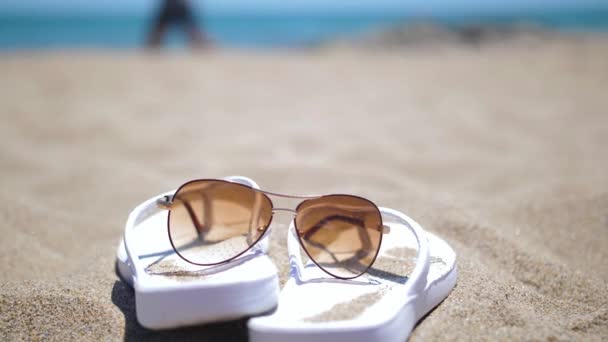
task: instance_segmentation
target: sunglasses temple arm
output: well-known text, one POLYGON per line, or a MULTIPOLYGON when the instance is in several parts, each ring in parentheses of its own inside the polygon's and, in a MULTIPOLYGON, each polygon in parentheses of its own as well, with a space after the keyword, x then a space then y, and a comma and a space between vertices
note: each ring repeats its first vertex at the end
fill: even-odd
POLYGON ((251 211, 251 215, 248 224, 248 232, 246 238, 248 245, 255 243, 253 238, 255 235, 255 231, 259 228, 258 225, 261 210, 262 198, 262 194, 259 192, 255 192, 254 199, 253 207, 251 211))
MULTIPOLYGON (((254 188, 252 189, 260 190, 259 185, 253 180, 247 177, 241 176, 231 176, 223 178, 224 180, 245 185, 254 188)), ((248 244, 253 243, 252 235, 254 230, 258 228, 255 223, 259 222, 259 210, 253 210, 252 213, 249 224, 249 233, 247 239, 248 244)), ((269 250, 269 245, 270 227, 268 227, 264 233, 262 237, 255 246, 259 249, 265 253, 269 250)), ((260 205, 261 197, 256 197, 254 206, 257 208, 258 205, 260 205)))
MULTIPOLYGON (((301 255, 300 250, 300 244, 295 227, 293 220, 289 226, 288 233, 288 239, 287 243, 290 266, 291 270, 296 272, 296 281, 301 281, 306 279, 304 274, 305 268, 303 264, 301 255)), ((326 250, 332 257, 336 262, 338 261, 332 253, 326 250)))
MULTIPOLYGON (((157 199, 156 204, 158 208, 165 210, 170 210, 173 204, 177 201, 181 202, 183 204, 187 211, 192 223, 196 229, 199 236, 203 235, 206 231, 205 227, 208 225, 204 224, 201 224, 196 217, 195 212, 191 205, 188 201, 184 201, 177 198, 171 200, 171 196, 167 195, 161 197, 157 199)), ((210 214, 210 212, 207 198, 203 197, 204 208, 207 215, 202 215, 207 219, 210 214)))
MULTIPOLYGON (((362 220, 346 216, 340 215, 332 215, 322 219, 305 232, 304 233, 303 238, 308 239, 313 235, 319 231, 325 224, 335 220, 353 224, 363 228, 366 226, 362 220)), ((364 250, 370 249, 372 245, 371 240, 368 234, 366 228, 357 230, 359 238, 362 244, 364 250)), ((382 227, 383 234, 388 232, 390 229, 387 225, 382 227)))

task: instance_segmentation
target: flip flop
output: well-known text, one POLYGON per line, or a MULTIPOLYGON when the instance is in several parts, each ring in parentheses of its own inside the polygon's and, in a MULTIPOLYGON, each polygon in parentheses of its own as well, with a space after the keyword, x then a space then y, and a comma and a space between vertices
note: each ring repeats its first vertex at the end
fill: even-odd
POLYGON ((345 341, 349 342, 366 341, 405 341, 416 323, 448 296, 456 282, 455 252, 446 242, 435 235, 424 231, 415 221, 400 212, 386 208, 380 208, 384 222, 390 229, 383 239, 379 256, 366 274, 351 280, 342 280, 329 277, 311 261, 303 261, 293 221, 288 232, 288 244, 291 268, 290 276, 279 296, 279 307, 271 314, 250 319, 248 324, 250 341, 263 341, 267 342, 284 341, 296 342, 325 341, 332 342, 345 341))
MULTIPOLYGON (((261 241, 249 251, 228 263, 217 266, 196 266, 181 259, 174 251, 169 241, 167 229, 167 211, 157 209, 157 200, 175 193, 171 191, 152 198, 137 206, 128 217, 123 238, 118 247, 117 253, 116 270, 119 276, 134 288, 136 303, 136 318, 142 326, 152 329, 165 329, 211 322, 228 320, 255 315, 268 311, 276 306, 279 290, 277 271, 276 267, 265 253, 268 247, 268 230, 261 241)), ((244 177, 235 176, 224 179, 257 188, 257 184, 252 180, 244 177)))

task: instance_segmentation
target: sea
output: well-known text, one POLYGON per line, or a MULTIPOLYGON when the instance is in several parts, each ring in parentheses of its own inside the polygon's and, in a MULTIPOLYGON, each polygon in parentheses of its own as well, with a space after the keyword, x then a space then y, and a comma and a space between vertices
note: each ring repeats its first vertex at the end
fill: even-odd
MULTIPOLYGON (((270 13, 197 13, 197 21, 206 34, 216 45, 228 47, 257 49, 303 47, 338 39, 353 38, 368 31, 385 29, 392 26, 418 22, 430 22, 450 27, 477 25, 503 26, 524 24, 566 31, 608 31, 608 8, 596 9, 562 10, 493 14, 451 14, 416 16, 405 13, 292 13, 288 14, 270 13)), ((61 49, 136 49, 143 46, 152 24, 153 15, 117 14, 60 14, 36 15, 0 13, 0 50, 61 49)), ((179 29, 175 28, 169 31, 166 41, 169 47, 179 49, 185 46, 186 39, 179 29)))

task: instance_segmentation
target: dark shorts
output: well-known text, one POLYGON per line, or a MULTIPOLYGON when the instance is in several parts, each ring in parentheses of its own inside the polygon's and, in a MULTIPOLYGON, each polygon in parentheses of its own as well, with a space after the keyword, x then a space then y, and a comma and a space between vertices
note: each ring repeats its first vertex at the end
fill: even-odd
POLYGON ((189 25, 195 23, 194 17, 191 11, 186 2, 181 0, 169 0, 162 6, 159 15, 158 21, 161 25, 178 24, 184 24, 189 25))

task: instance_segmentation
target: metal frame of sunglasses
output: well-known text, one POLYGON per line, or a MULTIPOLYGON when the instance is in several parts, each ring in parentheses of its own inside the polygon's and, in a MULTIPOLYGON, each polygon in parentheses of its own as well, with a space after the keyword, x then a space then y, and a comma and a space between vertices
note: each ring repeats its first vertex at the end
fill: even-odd
MULTIPOLYGON (((255 246, 268 232, 274 213, 279 212, 287 212, 293 214, 293 221, 300 245, 310 259, 323 271, 333 277, 340 279, 353 279, 365 274, 374 263, 382 243, 382 236, 390 232, 390 227, 382 223, 382 215, 377 205, 371 201, 360 196, 345 194, 307 195, 292 195, 258 189, 242 184, 220 179, 195 179, 182 184, 173 195, 166 195, 157 199, 156 203, 158 208, 168 210, 167 227, 170 242, 177 255, 182 259, 192 264, 202 266, 211 266, 225 264, 239 257, 255 246), (200 213, 196 213, 185 196, 181 196, 187 189, 200 185, 215 184, 219 187, 234 187, 237 192, 242 190, 263 195, 270 206, 270 218, 254 230, 259 235, 255 238, 247 237, 247 247, 231 256, 216 262, 196 262, 183 255, 183 250, 177 247, 172 234, 172 223, 171 212, 179 206, 185 208, 183 216, 188 216, 200 239, 204 239, 205 235, 202 231, 211 229, 209 222, 199 222, 199 217, 206 217, 200 213), (349 257, 341 260, 325 245, 321 242, 316 242, 310 237, 320 231, 324 231, 324 240, 328 240, 326 235, 339 236, 349 227, 354 227, 361 247, 349 257), (294 209, 274 206, 269 196, 291 199, 303 199, 294 209), (314 213, 324 210, 330 213, 313 224, 306 223, 302 215, 305 210, 314 213), (321 261, 318 250, 332 258, 335 264, 321 261), (371 241, 368 231, 376 232, 375 240, 371 241), (341 230, 338 232, 327 232, 328 229, 341 230), (337 266, 345 269, 331 270, 337 266), (298 229, 298 223, 306 228, 298 229), (312 248, 317 251, 317 255, 311 252, 312 248), (333 208, 327 209, 330 204, 333 208), (365 260, 364 265, 360 260, 365 260), (349 201, 354 203, 344 203, 349 201)), ((201 194, 202 201, 213 201, 208 195, 201 194)), ((211 205, 204 205, 202 210, 210 211, 211 205)), ((202 193, 206 189, 195 189, 202 193)), ((252 211, 257 209, 247 208, 252 211)))

